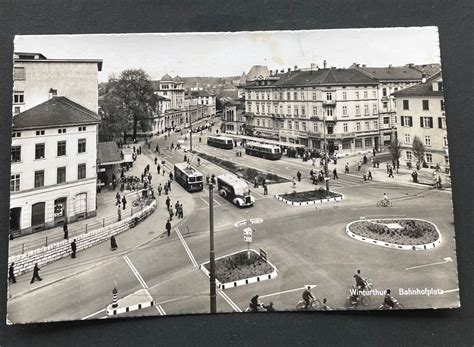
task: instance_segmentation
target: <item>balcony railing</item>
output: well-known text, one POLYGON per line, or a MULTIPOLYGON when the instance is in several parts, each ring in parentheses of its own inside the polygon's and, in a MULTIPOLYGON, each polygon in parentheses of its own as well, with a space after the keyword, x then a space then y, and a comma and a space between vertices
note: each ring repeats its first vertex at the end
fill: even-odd
POLYGON ((335 106, 336 104, 336 100, 323 100, 323 106, 335 106))

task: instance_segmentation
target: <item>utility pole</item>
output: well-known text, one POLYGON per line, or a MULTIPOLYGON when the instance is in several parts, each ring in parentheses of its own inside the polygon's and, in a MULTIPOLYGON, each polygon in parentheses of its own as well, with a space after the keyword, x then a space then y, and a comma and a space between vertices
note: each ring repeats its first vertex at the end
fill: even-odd
POLYGON ((208 187, 209 189, 209 215, 210 237, 210 313, 217 313, 216 296, 216 292, 215 269, 215 264, 214 241, 214 234, 213 211, 213 183, 211 182, 208 187))
POLYGON ((327 149, 326 129, 326 111, 324 111, 323 114, 323 131, 324 145, 325 161, 324 159, 325 173, 326 191, 326 195, 329 195, 329 184, 328 165, 328 161, 329 157, 327 149))

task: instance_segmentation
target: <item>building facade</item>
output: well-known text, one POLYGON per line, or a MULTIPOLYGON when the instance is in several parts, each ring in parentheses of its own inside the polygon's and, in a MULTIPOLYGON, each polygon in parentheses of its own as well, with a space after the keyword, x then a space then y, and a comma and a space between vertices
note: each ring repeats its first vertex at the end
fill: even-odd
POLYGON ((245 127, 245 115, 244 117, 245 110, 245 106, 241 103, 237 101, 233 101, 226 104, 223 111, 222 120, 221 131, 225 133, 236 134, 243 134, 245 127))
POLYGON ((85 107, 94 113, 98 113, 98 91, 97 74, 102 68, 102 60, 60 59, 48 59, 43 55, 39 53, 14 53, 14 75, 13 98, 13 105, 12 114, 18 114, 56 96, 63 96, 85 107))
POLYGON ((330 153, 338 152, 338 154, 368 151, 380 147, 380 137, 378 101, 378 81, 355 69, 316 68, 302 71, 295 66, 294 70, 270 72, 268 77, 248 82, 245 86, 245 103, 246 119, 245 130, 247 134, 292 143, 301 144, 310 149, 323 149, 325 136, 328 142, 328 149, 330 153))
POLYGON ((413 166, 418 162, 414 154, 413 145, 413 141, 416 135, 420 139, 425 148, 424 160, 427 165, 434 168, 438 166, 442 168, 449 168, 449 161, 448 144, 442 73, 438 72, 431 77, 409 88, 398 91, 393 94, 397 105, 396 112, 397 117, 400 121, 397 124, 397 135, 402 147, 401 158, 413 166))
POLYGON ((38 231, 91 216, 96 215, 97 163, 97 144, 99 116, 88 109, 64 97, 55 97, 13 117, 12 132, 10 198, 10 234, 20 235, 38 231))

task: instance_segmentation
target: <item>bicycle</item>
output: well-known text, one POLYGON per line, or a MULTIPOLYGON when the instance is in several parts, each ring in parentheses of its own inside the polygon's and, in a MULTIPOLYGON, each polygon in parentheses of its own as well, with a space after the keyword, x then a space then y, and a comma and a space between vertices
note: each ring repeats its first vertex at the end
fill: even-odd
POLYGON ((380 305, 378 309, 381 310, 400 310, 404 309, 404 305, 400 303, 397 301, 395 301, 393 307, 389 306, 384 303, 381 305, 380 305))
POLYGON ((392 206, 392 202, 389 200, 382 199, 382 200, 377 201, 377 206, 380 207, 388 207, 392 206))
POLYGON ((321 302, 318 298, 314 298, 312 299, 311 299, 309 307, 307 307, 307 305, 305 301, 304 300, 300 300, 296 305, 296 310, 317 310, 321 308, 322 306, 321 302))

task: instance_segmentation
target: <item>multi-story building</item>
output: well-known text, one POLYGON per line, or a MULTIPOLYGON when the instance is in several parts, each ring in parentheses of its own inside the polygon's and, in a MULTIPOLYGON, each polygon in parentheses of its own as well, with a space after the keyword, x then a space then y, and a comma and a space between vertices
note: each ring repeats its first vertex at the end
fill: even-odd
POLYGON ((191 98, 196 100, 196 104, 199 105, 205 106, 205 112, 206 116, 210 116, 215 114, 216 112, 216 97, 215 95, 203 90, 198 90, 200 91, 193 91, 188 94, 192 97, 191 98))
POLYGON ((14 53, 14 76, 13 99, 13 114, 18 114, 39 104, 55 96, 63 96, 85 107, 94 113, 98 113, 98 91, 97 74, 102 68, 102 60, 90 59, 48 59, 43 55, 39 53, 14 53))
POLYGON ((372 67, 367 67, 366 65, 354 64, 349 68, 354 68, 372 78, 376 79, 379 83, 377 92, 380 130, 381 134, 382 145, 387 146, 395 136, 398 120, 396 116, 396 110, 393 93, 421 82, 423 78, 431 75, 440 70, 440 64, 430 64, 422 65, 408 64, 404 66, 372 67))
POLYGON ((96 215, 97 163, 97 143, 99 116, 88 108, 64 97, 54 97, 13 117, 12 132, 10 197, 10 232, 15 235, 35 232, 64 223, 96 215))
POLYGON ((413 140, 417 135, 424 145, 425 149, 424 161, 431 167, 441 166, 449 169, 449 161, 447 131, 443 88, 442 73, 438 72, 429 78, 424 80, 420 83, 408 88, 393 93, 397 105, 396 112, 397 117, 400 121, 397 124, 397 135, 402 147, 401 158, 413 164, 417 162, 413 149, 413 140))
POLYGON ((221 131, 226 133, 237 134, 244 134, 245 115, 244 117, 245 107, 241 102, 237 101, 228 102, 224 107, 222 118, 221 131))
POLYGON ((170 75, 166 74, 158 81, 154 81, 155 94, 166 98, 170 100, 170 109, 181 109, 184 105, 184 98, 185 94, 184 83, 178 75, 173 79, 170 75))
POLYGON ((301 144, 311 149, 323 149, 325 136, 327 140, 329 152, 359 152, 371 150, 380 146, 380 137, 378 101, 377 95, 378 81, 355 69, 317 68, 302 71, 295 66, 294 70, 270 72, 268 77, 248 82, 245 86, 245 99, 246 119, 245 130, 247 134, 293 143, 301 144))

